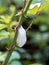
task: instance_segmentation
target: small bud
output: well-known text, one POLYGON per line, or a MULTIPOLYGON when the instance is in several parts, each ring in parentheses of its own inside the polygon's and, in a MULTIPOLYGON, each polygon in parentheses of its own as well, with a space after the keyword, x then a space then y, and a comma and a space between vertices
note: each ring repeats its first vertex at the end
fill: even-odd
POLYGON ((26 33, 25 29, 21 26, 22 27, 18 28, 18 34, 17 41, 16 41, 18 46, 21 47, 26 43, 26 33))

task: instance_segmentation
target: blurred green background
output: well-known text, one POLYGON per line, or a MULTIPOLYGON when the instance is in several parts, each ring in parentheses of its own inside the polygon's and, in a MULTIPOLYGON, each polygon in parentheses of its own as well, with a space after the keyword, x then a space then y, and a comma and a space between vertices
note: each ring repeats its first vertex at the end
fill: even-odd
MULTIPOLYGON (((33 23, 33 24, 29 30, 27 32, 27 41, 25 45, 21 48, 17 48, 19 47, 15 48, 15 50, 12 54, 9 61, 9 65, 49 65, 49 7, 46 8, 38 15, 33 23)), ((8 15, 11 13, 11 10, 13 13, 14 9, 16 9, 15 14, 22 9, 24 4, 23 5, 23 0, 0 0, 0 16, 3 15, 3 16, 8 15)), ((8 30, 6 28, 2 29, 1 30, 1 26, 3 22, 0 21, 0 62, 2 63, 5 59, 7 53, 6 48, 6 47, 8 43, 6 42, 8 42, 8 38, 5 37, 6 34, 6 36, 10 33, 6 32, 8 30)), ((32 15, 28 15, 28 16, 24 18, 24 23, 22 24, 25 29, 27 29, 27 28, 31 22, 32 19, 34 19, 34 16, 32 15)), ((37 3, 41 3, 41 5, 45 3, 45 2, 49 0, 33 0, 31 4, 37 3)), ((19 16, 18 17, 14 16, 13 15, 12 21, 17 20, 18 22, 19 16)), ((12 35, 11 35, 12 37, 14 36, 12 35)))

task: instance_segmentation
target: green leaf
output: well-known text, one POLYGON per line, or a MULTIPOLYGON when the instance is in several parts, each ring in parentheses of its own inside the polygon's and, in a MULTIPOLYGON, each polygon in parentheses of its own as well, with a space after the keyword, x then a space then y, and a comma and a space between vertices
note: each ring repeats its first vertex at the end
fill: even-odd
POLYGON ((28 14, 35 15, 37 13, 38 9, 38 7, 36 5, 33 9, 29 9, 27 13, 28 14))
POLYGON ((5 12, 7 9, 5 6, 1 6, 0 9, 0 14, 5 12))
POLYGON ((16 25, 18 25, 18 22, 16 21, 12 21, 10 25, 11 28, 16 25))
POLYGON ((40 12, 44 9, 49 6, 49 1, 48 1, 40 7, 38 11, 39 12, 40 12))
POLYGON ((31 4, 27 13, 30 14, 35 15, 37 12, 41 4, 42 3, 34 3, 36 4, 31 4))
POLYGON ((29 64, 32 65, 41 65, 43 64, 35 63, 33 64, 29 64))
POLYGON ((4 30, 0 31, 0 40, 7 38, 8 38, 8 36, 10 33, 4 30))
POLYGON ((5 23, 8 24, 9 24, 11 20, 10 16, 6 15, 7 16, 1 15, 0 14, 0 19, 1 17, 0 21, 5 23))
POLYGON ((21 11, 19 12, 14 16, 20 16, 21 15, 21 11))
POLYGON ((7 53, 1 53, 0 56, 0 62, 3 62, 5 60, 7 53))
POLYGON ((20 54, 19 53, 14 51, 11 56, 9 62, 15 59, 20 59, 20 54))
POLYGON ((14 60, 16 61, 12 61, 9 65, 22 65, 21 62, 14 60))
POLYGON ((49 28, 45 25, 42 25, 38 28, 40 28, 40 31, 47 31, 48 29, 49 28))
POLYGON ((0 24, 0 30, 1 30, 7 27, 8 26, 4 24, 0 24))

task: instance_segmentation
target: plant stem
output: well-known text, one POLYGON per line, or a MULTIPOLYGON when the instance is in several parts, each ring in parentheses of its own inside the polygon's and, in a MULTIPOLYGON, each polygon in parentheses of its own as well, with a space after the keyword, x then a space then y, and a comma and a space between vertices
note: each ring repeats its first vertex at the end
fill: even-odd
MULTIPOLYGON (((19 29, 16 29, 16 30, 13 42, 10 46, 9 49, 8 53, 3 65, 8 65, 8 62, 12 53, 14 49, 14 45, 15 47, 17 37, 18 31, 17 30, 19 29)), ((28 0, 28 2, 27 2, 22 14, 21 15, 19 21, 18 27, 20 27, 21 26, 23 22, 23 17, 25 13, 26 15, 27 10, 28 10, 30 5, 32 1, 33 0, 28 0)))
POLYGON ((25 13, 26 15, 26 13, 29 8, 30 4, 32 1, 33 0, 28 0, 24 9, 23 11, 22 9, 22 13, 19 20, 19 28, 23 22, 23 17, 25 13), (21 22, 21 23, 20 24, 20 22, 21 22))
POLYGON ((26 28, 26 33, 29 29, 29 27, 30 29, 34 21, 35 24, 36 16, 35 14, 33 21, 32 19, 31 22, 27 29, 26 28))

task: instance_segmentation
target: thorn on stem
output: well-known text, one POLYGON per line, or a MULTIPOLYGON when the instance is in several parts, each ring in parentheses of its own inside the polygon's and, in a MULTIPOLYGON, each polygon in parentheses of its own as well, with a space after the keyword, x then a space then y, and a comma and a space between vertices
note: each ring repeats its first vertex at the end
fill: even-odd
POLYGON ((18 26, 17 24, 13 30, 15 33, 17 29, 18 31, 18 26))
POLYGON ((10 52, 11 48, 6 48, 8 52, 9 50, 10 52))

